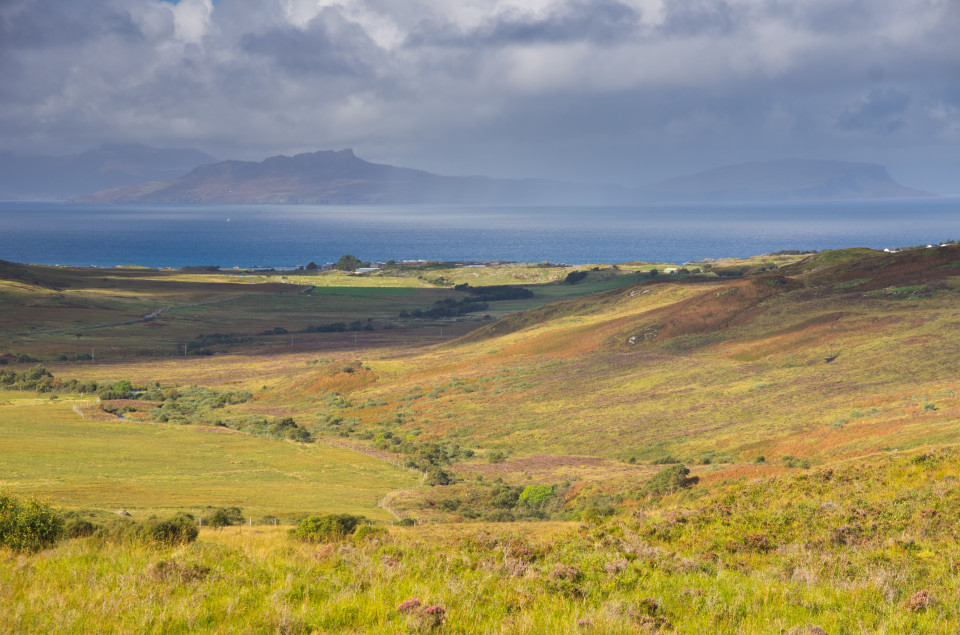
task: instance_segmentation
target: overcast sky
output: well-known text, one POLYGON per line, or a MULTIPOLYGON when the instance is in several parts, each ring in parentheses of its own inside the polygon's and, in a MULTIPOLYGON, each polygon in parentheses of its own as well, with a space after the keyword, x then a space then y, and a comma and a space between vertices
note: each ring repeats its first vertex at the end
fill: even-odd
POLYGON ((960 0, 217 0, 0 0, 0 150, 64 155, 108 143, 138 141, 161 147, 196 147, 221 158, 261 159, 270 155, 352 147, 361 158, 448 174, 533 177, 640 185, 664 178, 730 163, 792 157, 882 162, 903 185, 960 194, 960 0))

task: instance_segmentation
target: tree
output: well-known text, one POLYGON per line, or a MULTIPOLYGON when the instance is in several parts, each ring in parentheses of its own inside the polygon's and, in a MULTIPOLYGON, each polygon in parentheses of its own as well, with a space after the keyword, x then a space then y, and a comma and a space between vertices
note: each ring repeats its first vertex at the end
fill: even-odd
POLYGON ((318 269, 318 265, 314 262, 312 261, 304 268, 308 271, 315 271, 318 269))
POLYGON ((644 489, 645 493, 652 495, 663 496, 690 487, 698 482, 699 478, 695 476, 689 477, 690 470, 680 463, 666 468, 660 471, 649 480, 644 489))
POLYGON ((362 266, 364 263, 352 255, 347 254, 340 257, 337 262, 333 265, 334 269, 342 271, 353 271, 362 266))
POLYGON ((205 519, 208 525, 217 528, 241 524, 243 520, 242 510, 238 507, 230 507, 226 508, 216 508, 209 517, 205 519))

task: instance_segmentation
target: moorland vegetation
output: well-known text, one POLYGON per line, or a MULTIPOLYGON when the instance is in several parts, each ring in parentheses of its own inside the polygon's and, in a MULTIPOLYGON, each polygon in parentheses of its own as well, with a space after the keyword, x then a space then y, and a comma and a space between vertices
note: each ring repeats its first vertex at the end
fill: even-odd
POLYGON ((641 262, 590 266, 422 263, 357 274, 306 268, 298 272, 92 270, 0 264, 0 490, 0 629, 15 632, 671 632, 951 632, 960 626, 956 518, 960 515, 959 376, 960 247, 948 244, 885 253, 865 248, 671 265, 641 262))

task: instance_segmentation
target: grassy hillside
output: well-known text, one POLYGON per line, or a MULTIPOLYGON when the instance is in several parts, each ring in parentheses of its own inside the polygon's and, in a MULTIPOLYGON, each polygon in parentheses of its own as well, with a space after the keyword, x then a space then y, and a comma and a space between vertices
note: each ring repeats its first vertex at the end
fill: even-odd
POLYGON ((960 388, 960 246, 890 252, 855 249, 692 265, 684 272, 651 274, 649 263, 591 267, 576 285, 563 282, 577 268, 515 265, 477 269, 430 264, 356 278, 337 274, 64 270, 13 265, 0 266, 0 329, 4 336, 0 372, 25 372, 41 360, 59 381, 129 382, 136 392, 96 405, 73 394, 27 390, 0 393, 0 486, 17 494, 41 494, 61 507, 106 512, 122 506, 143 515, 238 504, 255 517, 350 511, 384 522, 396 515, 420 521, 371 540, 304 545, 269 527, 204 531, 193 545, 165 548, 78 538, 37 554, 0 559, 4 631, 130 630, 138 623, 153 631, 426 632, 439 629, 421 610, 397 610, 408 599, 442 607, 447 632, 842 632, 951 632, 957 629, 956 533, 960 388), (487 310, 452 317, 425 317, 426 309, 469 301, 468 288, 509 283, 531 289, 533 297, 490 301, 487 310), (249 391, 249 398, 193 410, 186 398, 192 387, 249 391), (267 433, 287 417, 313 436, 313 444, 282 440, 267 433), (71 407, 82 404, 84 411, 123 408, 125 420, 83 420, 71 407), (101 601, 120 579, 130 580, 107 610, 101 601), (356 330, 316 331, 307 326, 356 322, 356 330), (105 352, 96 359, 75 358, 88 345, 105 352), (59 580, 86 579, 82 592, 59 580))

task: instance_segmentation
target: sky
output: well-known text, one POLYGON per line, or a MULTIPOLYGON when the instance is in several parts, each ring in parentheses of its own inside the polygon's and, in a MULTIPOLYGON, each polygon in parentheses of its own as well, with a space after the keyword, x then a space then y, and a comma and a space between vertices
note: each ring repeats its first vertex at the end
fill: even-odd
POLYGON ((259 160, 271 155, 351 148, 363 159, 454 175, 475 174, 638 185, 727 164, 794 157, 882 163, 902 185, 960 195, 960 0, 217 0, 0 0, 0 151, 67 155, 107 143, 140 142, 164 148, 195 147, 220 158, 259 160))

